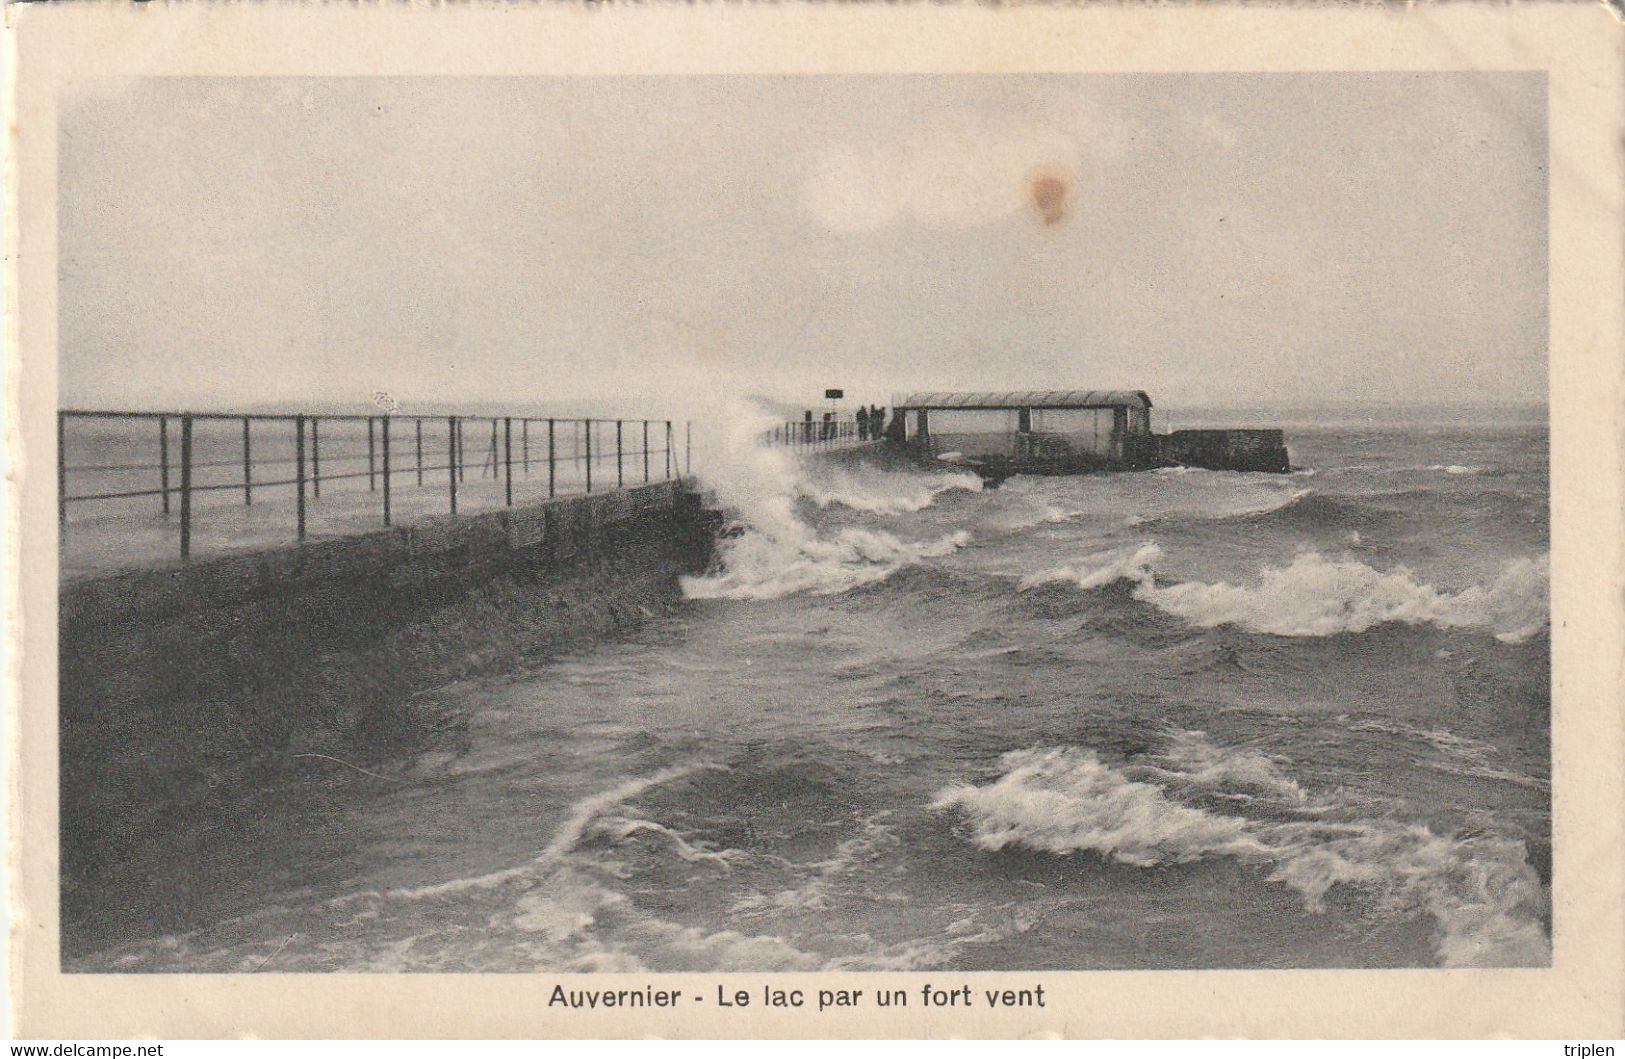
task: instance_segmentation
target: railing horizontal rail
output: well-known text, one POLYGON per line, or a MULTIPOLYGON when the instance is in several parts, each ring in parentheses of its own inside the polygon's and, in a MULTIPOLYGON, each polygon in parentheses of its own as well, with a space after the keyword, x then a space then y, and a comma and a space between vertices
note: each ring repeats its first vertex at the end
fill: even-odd
POLYGON ((66 496, 62 498, 64 502, 87 501, 94 501, 159 496, 164 491, 160 489, 150 489, 142 490, 66 496))
MULTIPOLYGON (((550 419, 559 424, 579 424, 612 425, 618 421, 628 424, 641 423, 645 420, 633 418, 618 420, 612 417, 564 417, 491 415, 487 413, 402 412, 380 413, 371 415, 352 413, 306 413, 301 416, 307 423, 313 420, 358 422, 379 421, 388 418, 397 422, 440 421, 454 417, 465 422, 490 422, 493 418, 499 423, 509 418, 513 422, 546 423, 550 419)), ((70 418, 153 419, 164 417, 178 420, 186 415, 196 420, 240 422, 245 419, 255 422, 275 422, 292 423, 301 418, 299 413, 244 413, 222 412, 103 410, 89 409, 63 409, 57 414, 70 418)), ((652 424, 665 420, 646 420, 652 424)))
MULTIPOLYGON (((121 464, 68 464, 65 469, 69 472, 153 471, 161 469, 162 463, 125 463, 121 464)), ((322 451, 322 462, 330 463, 368 460, 368 455, 364 452, 332 454, 325 447, 322 451)), ((255 455, 252 466, 293 466, 298 463, 297 457, 273 457, 265 458, 255 455)), ((219 461, 192 461, 193 469, 229 467, 242 467, 240 459, 219 461)), ((658 448, 624 448, 623 455, 628 457, 661 454, 666 450, 658 448)), ((366 471, 358 474, 321 474, 322 481, 353 477, 366 477, 366 471)), ((412 473, 418 465, 413 462, 396 467, 396 473, 412 473)), ((562 459, 584 458, 584 453, 561 451, 557 456, 562 459)), ((489 468, 489 448, 482 462, 489 468)), ((424 464, 424 470, 444 469, 424 464)), ((253 485, 269 484, 255 479, 253 485)), ((231 483, 231 488, 240 488, 240 483, 231 483)), ((69 500, 86 498, 69 496, 69 500)))
POLYGON ((762 439, 767 445, 817 449, 878 441, 887 434, 882 427, 871 425, 872 421, 866 416, 864 420, 846 419, 812 420, 808 419, 787 421, 763 433, 762 439))

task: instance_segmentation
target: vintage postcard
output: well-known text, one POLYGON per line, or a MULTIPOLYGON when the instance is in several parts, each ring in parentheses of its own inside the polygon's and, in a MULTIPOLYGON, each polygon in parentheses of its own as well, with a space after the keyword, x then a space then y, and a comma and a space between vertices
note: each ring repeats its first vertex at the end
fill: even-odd
POLYGON ((1279 7, 258 7, 14 5, 8 396, 13 478, 9 795, 14 1032, 25 1037, 1359 1036, 1607 1038, 1625 1034, 1621 816, 1621 26, 1603 6, 1279 7))

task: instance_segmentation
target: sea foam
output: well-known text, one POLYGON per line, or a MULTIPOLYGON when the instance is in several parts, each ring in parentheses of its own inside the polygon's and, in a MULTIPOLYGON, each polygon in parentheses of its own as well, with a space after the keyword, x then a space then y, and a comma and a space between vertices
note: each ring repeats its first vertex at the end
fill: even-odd
POLYGON ((1143 582, 1135 595, 1203 628, 1232 623, 1256 632, 1287 636, 1322 636, 1363 631, 1388 622, 1491 629, 1502 642, 1519 643, 1538 633, 1547 623, 1547 560, 1523 558, 1507 563, 1493 582, 1450 593, 1420 581, 1404 566, 1382 571, 1356 560, 1331 560, 1313 552, 1301 554, 1285 567, 1265 568, 1256 587, 1187 582, 1164 586, 1143 582))
POLYGON ((1548 561, 1545 557, 1521 558, 1506 563, 1493 581, 1451 593, 1420 581, 1404 566, 1383 571, 1353 559, 1329 559, 1316 552, 1304 552, 1284 567, 1265 567, 1256 586, 1190 581, 1159 585, 1155 571, 1164 554, 1156 543, 1146 542, 1134 547, 1115 549, 1023 578, 1020 590, 1066 581, 1091 590, 1122 580, 1135 583, 1134 597, 1202 628, 1233 624, 1253 632, 1292 637, 1315 637, 1362 632, 1384 623, 1427 624, 1449 628, 1487 628, 1503 643, 1520 643, 1539 633, 1548 624, 1548 561))
POLYGON ((969 543, 970 534, 962 530, 928 541, 906 541, 886 531, 845 528, 826 538, 810 530, 779 534, 747 529, 741 536, 723 541, 718 568, 708 576, 683 578, 682 586, 687 597, 699 599, 774 599, 800 592, 822 595, 834 594, 887 578, 904 567, 928 558, 947 555, 969 543))
POLYGON ((724 506, 736 515, 732 532, 720 541, 715 567, 704 576, 683 578, 682 589, 689 598, 755 600, 774 599, 797 593, 835 594, 886 578, 906 566, 951 553, 969 543, 970 533, 962 530, 925 540, 907 540, 886 530, 849 526, 822 533, 801 517, 796 505, 804 498, 880 513, 899 513, 928 505, 933 497, 948 490, 980 488, 980 479, 960 471, 940 474, 877 472, 874 484, 853 473, 810 470, 805 462, 783 449, 762 446, 755 438, 745 438, 710 459, 706 479, 724 506))
POLYGON ((869 467, 856 470, 837 466, 814 468, 803 465, 797 467, 793 486, 797 493, 822 508, 838 505, 866 513, 889 515, 917 512, 931 506, 937 496, 950 492, 980 492, 984 483, 978 475, 968 472, 938 473, 901 472, 869 467))
POLYGON ((1309 819, 1257 820, 1188 803, 1191 794, 1266 795, 1290 808, 1330 812, 1332 804, 1313 805, 1273 759, 1209 744, 1200 733, 1179 733, 1168 753, 1140 765, 1108 764, 1093 750, 1068 746, 1017 750, 1001 756, 1002 775, 989 784, 951 786, 939 792, 931 806, 964 814, 972 843, 989 852, 1015 845, 1061 855, 1088 851, 1138 868, 1228 858, 1264 869, 1267 879, 1297 891, 1307 912, 1322 913, 1334 888, 1358 892, 1380 914, 1429 915, 1437 926, 1435 948, 1444 966, 1540 966, 1550 962, 1550 946, 1539 917, 1545 899, 1521 842, 1505 838, 1440 836, 1423 825, 1384 820, 1331 821, 1305 811, 1309 819))

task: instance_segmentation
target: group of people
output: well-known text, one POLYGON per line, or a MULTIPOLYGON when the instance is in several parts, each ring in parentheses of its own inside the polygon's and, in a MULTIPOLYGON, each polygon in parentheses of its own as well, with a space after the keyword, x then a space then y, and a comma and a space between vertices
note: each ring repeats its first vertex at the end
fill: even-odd
MULTIPOLYGON (((881 439, 884 435, 886 408, 870 405, 859 407, 856 413, 857 435, 860 441, 881 439)), ((838 422, 833 412, 824 412, 820 423, 815 423, 812 410, 805 410, 803 421, 803 437, 805 441, 822 440, 832 440, 838 436, 838 422)))
POLYGON ((883 436, 885 417, 885 408, 871 405, 867 407, 860 406, 856 414, 858 433, 860 440, 879 439, 883 436))

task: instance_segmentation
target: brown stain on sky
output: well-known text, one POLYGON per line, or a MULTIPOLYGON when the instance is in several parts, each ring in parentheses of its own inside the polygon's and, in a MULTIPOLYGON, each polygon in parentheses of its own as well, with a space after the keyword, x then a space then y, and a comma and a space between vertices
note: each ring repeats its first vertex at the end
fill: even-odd
POLYGON ((1029 179, 1029 193, 1031 201, 1043 226, 1054 227, 1066 221, 1070 213, 1072 203, 1073 187, 1070 173, 1061 170, 1045 169, 1034 173, 1029 179))

